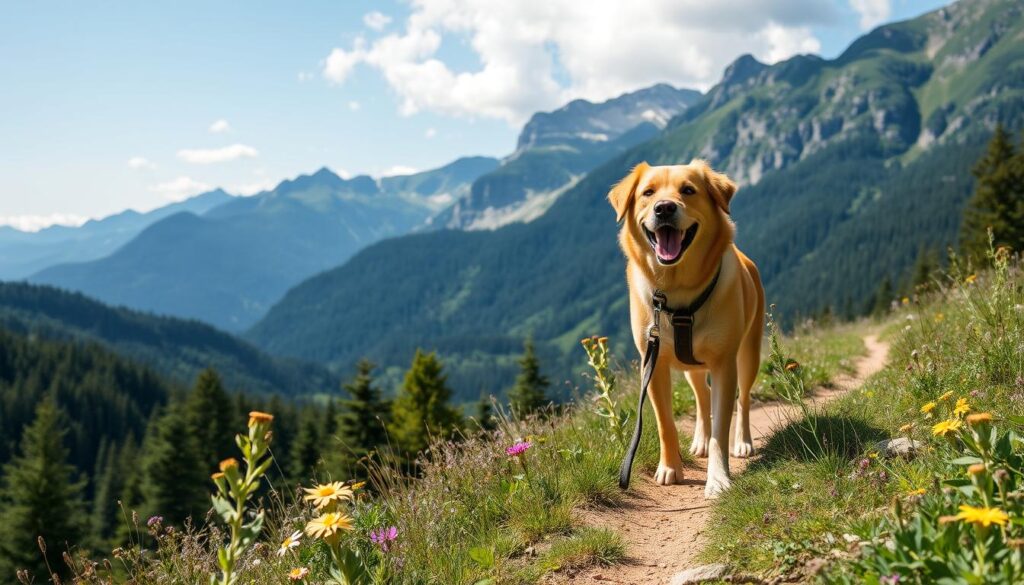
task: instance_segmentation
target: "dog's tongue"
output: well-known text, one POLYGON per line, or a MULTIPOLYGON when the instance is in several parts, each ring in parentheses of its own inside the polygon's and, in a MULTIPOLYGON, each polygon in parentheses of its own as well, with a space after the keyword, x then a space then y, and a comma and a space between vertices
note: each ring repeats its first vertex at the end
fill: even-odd
POLYGON ((682 241, 682 233, 678 230, 666 226, 657 229, 655 233, 656 245, 656 253, 660 259, 668 261, 675 259, 680 253, 682 241))

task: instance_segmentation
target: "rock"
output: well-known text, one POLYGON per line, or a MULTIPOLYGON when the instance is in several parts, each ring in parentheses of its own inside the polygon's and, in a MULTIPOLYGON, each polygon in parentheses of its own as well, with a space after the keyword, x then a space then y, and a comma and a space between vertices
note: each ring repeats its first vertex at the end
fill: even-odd
POLYGON ((876 444, 876 449, 888 457, 896 457, 911 458, 923 447, 923 443, 904 437, 894 438, 896 439, 885 440, 876 444))
POLYGON ((683 585, 701 583, 721 579, 727 572, 728 568, 725 564, 715 563, 691 568, 676 574, 670 581, 670 585, 683 585))

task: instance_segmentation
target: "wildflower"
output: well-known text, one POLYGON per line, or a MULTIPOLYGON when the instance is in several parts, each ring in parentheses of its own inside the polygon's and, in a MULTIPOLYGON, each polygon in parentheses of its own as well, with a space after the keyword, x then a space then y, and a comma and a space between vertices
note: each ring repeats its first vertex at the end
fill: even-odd
POLYGON ((935 315, 934 320, 937 323, 941 323, 944 319, 944 314, 940 312, 935 315))
POLYGON ((924 488, 917 488, 919 489, 912 490, 906 495, 911 496, 921 496, 925 494, 926 494, 927 490, 924 488))
POLYGON ((961 416, 965 415, 971 411, 971 408, 965 398, 959 398, 956 403, 953 413, 956 416, 961 416))
POLYGON ((371 531, 369 535, 371 542, 378 545, 384 553, 389 551, 389 544, 395 540, 397 536, 397 528, 394 526, 386 528, 381 528, 371 531))
POLYGON ((886 576, 881 576, 879 579, 879 583, 883 585, 898 585, 901 578, 899 574, 894 574, 886 576))
POLYGON ((220 480, 218 479, 223 479, 225 476, 223 472, 216 472, 211 475, 211 479, 215 481, 220 480))
POLYGON ((252 411, 249 413, 249 417, 248 426, 251 427, 255 426, 258 424, 263 424, 272 422, 274 417, 270 414, 258 411, 252 411))
POLYGON ((366 484, 365 480, 360 482, 356 482, 349 485, 349 486, 353 492, 364 488, 366 484))
POLYGON ((984 464, 980 463, 976 463, 978 464, 973 464, 969 466, 967 470, 970 475, 977 475, 985 472, 986 468, 984 464))
POLYGON ((908 297, 904 297, 900 300, 903 305, 907 305, 910 303, 910 299, 908 297))
POLYGON ((993 524, 1005 525, 1009 519, 1008 515, 999 508, 979 507, 974 507, 967 505, 959 506, 960 513, 955 516, 956 519, 965 521, 969 523, 980 525, 984 527, 988 527, 993 524))
POLYGON ((967 416, 966 420, 969 425, 974 426, 984 423, 992 422, 993 418, 991 414, 992 413, 985 412, 981 413, 978 413, 967 416))
POLYGON ((932 431, 934 436, 946 436, 960 429, 961 427, 961 421, 954 419, 942 421, 933 426, 932 431))
POLYGON ((227 458, 229 459, 222 460, 219 465, 219 468, 222 473, 227 471, 230 469, 237 469, 239 465, 238 461, 234 458, 227 458))
POLYGON ((162 524, 165 519, 161 516, 155 515, 150 517, 147 521, 147 526, 151 528, 155 525, 162 524))
POLYGON ((977 279, 977 275, 975 274, 971 274, 965 278, 965 284, 969 285, 974 283, 977 279))
POLYGON ((524 441, 520 441, 507 448, 506 451, 507 455, 514 457, 518 457, 527 451, 531 447, 531 443, 524 441))
POLYGON ((914 424, 912 423, 902 425, 899 429, 899 433, 909 433, 912 429, 913 431, 914 424))
POLYGON ((334 482, 330 483, 317 485, 312 488, 303 488, 307 495, 303 497, 307 501, 311 501, 318 510, 338 501, 346 501, 351 499, 353 495, 353 491, 351 487, 345 485, 341 482, 334 482))
POLYGON ((352 518, 343 513, 331 512, 322 515, 308 522, 305 529, 306 534, 312 537, 319 538, 328 539, 334 536, 343 530, 352 530, 353 526, 352 518))
POLYGON ((937 399, 939 402, 943 402, 948 400, 954 395, 954 391, 948 391, 943 394, 937 399))
POLYGON ((785 365, 785 369, 790 372, 794 371, 800 367, 800 365, 797 361, 793 360, 788 360, 785 365))
POLYGON ((919 409, 922 414, 928 414, 932 412, 936 408, 937 404, 934 402, 928 402, 919 409))
POLYGON ((290 550, 298 547, 300 545, 301 531, 295 531, 282 542, 277 552, 278 556, 284 557, 290 550))
POLYGON ((608 340, 608 337, 604 336, 598 338, 598 343, 602 345, 603 345, 607 344, 608 340))
POLYGON ((309 573, 309 569, 305 567, 301 567, 297 568, 293 568, 289 573, 289 579, 295 581, 299 581, 304 580, 309 573))

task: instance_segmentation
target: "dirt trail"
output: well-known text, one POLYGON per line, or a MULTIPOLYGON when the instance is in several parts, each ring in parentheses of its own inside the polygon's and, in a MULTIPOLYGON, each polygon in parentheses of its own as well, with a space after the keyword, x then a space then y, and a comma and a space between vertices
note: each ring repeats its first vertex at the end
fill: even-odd
MULTIPOLYGON (((695 466, 687 467, 683 485, 657 486, 649 474, 634 473, 632 486, 623 505, 615 508, 583 512, 588 525, 609 527, 619 532, 626 542, 628 559, 626 563, 613 567, 595 568, 573 576, 562 576, 558 582, 601 585, 614 584, 647 585, 668 584, 674 574, 697 564, 695 559, 705 545, 705 526, 709 519, 711 502, 704 499, 704 485, 706 478, 706 459, 698 459, 695 466)), ((874 335, 864 337, 867 354, 856 359, 854 375, 842 374, 832 381, 832 387, 819 389, 810 400, 822 404, 858 387, 869 377, 882 369, 888 356, 889 345, 874 335)), ((760 448, 765 438, 787 415, 787 407, 778 403, 761 403, 751 407, 751 430, 756 448, 760 448)), ((729 458, 733 477, 744 469, 748 460, 729 458)), ((692 431, 693 424, 692 415, 681 421, 681 428, 688 433, 692 431)))

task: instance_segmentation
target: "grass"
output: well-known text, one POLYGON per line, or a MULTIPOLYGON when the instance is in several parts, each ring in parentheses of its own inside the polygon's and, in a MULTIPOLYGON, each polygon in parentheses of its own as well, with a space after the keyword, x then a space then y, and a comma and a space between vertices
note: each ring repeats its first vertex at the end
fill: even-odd
MULTIPOLYGON (((957 524, 923 512, 922 497, 946 514, 956 514, 956 504, 973 495, 962 462, 972 440, 966 426, 953 439, 933 436, 932 426, 944 417, 958 419, 952 412, 953 402, 962 398, 974 412, 992 412, 1005 428, 1020 428, 1024 406, 1024 279, 1018 265, 1007 265, 979 276, 955 269, 937 290, 917 300, 911 300, 883 326, 885 336, 892 344, 888 366, 859 389, 815 413, 820 441, 807 441, 807 424, 794 420, 769 438, 761 459, 752 464, 715 506, 704 557, 708 562, 725 562, 741 573, 810 577, 823 566, 817 559, 829 559, 828 569, 817 577, 829 581, 878 583, 888 572, 911 582, 933 582, 948 569, 956 582, 983 582, 979 558, 955 559, 938 544, 927 551, 928 533, 953 530, 957 524), (913 458, 889 457, 880 451, 878 441, 904 436, 921 442, 923 448, 913 458), (900 564, 886 560, 890 556, 924 559, 931 555, 927 570, 921 560, 900 564), (929 401, 939 405, 929 416, 920 411, 929 401), (893 541, 902 530, 913 536, 906 541, 893 541), (890 543, 883 549, 869 543, 890 543)), ((988 545, 1009 564, 1005 543, 986 531, 986 540, 968 530, 952 541, 975 534, 980 540, 976 547, 955 545, 968 556, 988 545)), ((1018 458, 1023 445, 1007 441, 1007 448, 1018 458)), ((1006 528, 1000 538, 1010 542, 1015 528, 1006 528)), ((1012 582, 1014 577, 990 577, 997 582, 1012 582)))

